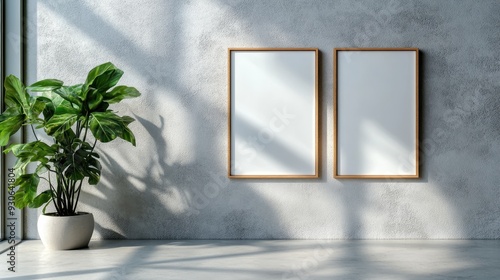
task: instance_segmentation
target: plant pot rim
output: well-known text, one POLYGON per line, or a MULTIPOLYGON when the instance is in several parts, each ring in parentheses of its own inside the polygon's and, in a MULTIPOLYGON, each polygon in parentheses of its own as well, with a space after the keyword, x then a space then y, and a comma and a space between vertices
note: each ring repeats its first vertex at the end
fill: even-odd
POLYGON ((52 217, 58 217, 56 218, 63 217, 72 217, 88 215, 92 215, 92 213, 88 212, 78 212, 74 215, 67 215, 63 216, 57 215, 57 212, 50 212, 48 213, 44 213, 40 214, 43 216, 52 217))

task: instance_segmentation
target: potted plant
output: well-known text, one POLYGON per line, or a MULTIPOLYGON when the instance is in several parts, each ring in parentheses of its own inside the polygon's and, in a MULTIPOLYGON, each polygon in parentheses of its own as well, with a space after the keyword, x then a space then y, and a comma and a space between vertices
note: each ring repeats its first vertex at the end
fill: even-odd
POLYGON ((100 181, 101 169, 99 155, 95 150, 97 142, 109 142, 119 137, 135 145, 135 136, 127 126, 135 120, 128 116, 120 116, 108 108, 112 104, 117 103, 126 98, 140 97, 140 93, 136 88, 125 86, 115 86, 124 73, 109 62, 98 66, 90 71, 84 83, 65 87, 62 81, 54 79, 41 80, 27 87, 16 77, 12 75, 5 78, 5 109, 0 116, 0 146, 6 146, 11 136, 24 126, 28 126, 33 131, 35 141, 11 145, 4 151, 13 153, 18 160, 14 167, 16 178, 14 185, 17 189, 15 196, 15 206, 21 209, 26 207, 35 208, 43 206, 43 214, 39 217, 38 224, 39 235, 44 245, 51 249, 74 249, 88 246, 94 227, 94 220, 91 213, 78 212, 77 208, 84 180, 94 186, 100 181), (51 202, 57 212, 45 213, 46 208, 51 202), (43 180, 48 189, 42 191, 38 190, 39 183, 43 180), (42 128, 46 135, 42 140, 38 135, 42 128))

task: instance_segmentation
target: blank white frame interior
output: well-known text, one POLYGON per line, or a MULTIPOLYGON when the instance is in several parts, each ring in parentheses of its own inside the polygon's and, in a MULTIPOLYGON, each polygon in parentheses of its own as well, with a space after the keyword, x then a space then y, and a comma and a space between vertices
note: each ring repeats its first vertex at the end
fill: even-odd
POLYGON ((318 48, 256 48, 229 48, 228 53, 228 128, 228 177, 233 178, 318 178, 319 139, 318 132, 318 48))
POLYGON ((335 113, 334 128, 334 178, 419 178, 419 151, 418 144, 419 138, 418 71, 418 48, 342 48, 334 50, 334 78, 335 82, 334 95, 334 109, 335 113))

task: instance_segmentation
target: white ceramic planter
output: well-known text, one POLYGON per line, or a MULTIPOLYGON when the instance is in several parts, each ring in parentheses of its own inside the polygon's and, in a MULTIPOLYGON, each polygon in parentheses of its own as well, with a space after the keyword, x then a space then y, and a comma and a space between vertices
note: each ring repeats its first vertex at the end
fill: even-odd
POLYGON ((87 247, 90 241, 94 227, 94 219, 91 213, 82 212, 78 215, 74 216, 64 216, 40 215, 38 222, 38 231, 42 242, 46 248, 53 250, 67 250, 87 247))

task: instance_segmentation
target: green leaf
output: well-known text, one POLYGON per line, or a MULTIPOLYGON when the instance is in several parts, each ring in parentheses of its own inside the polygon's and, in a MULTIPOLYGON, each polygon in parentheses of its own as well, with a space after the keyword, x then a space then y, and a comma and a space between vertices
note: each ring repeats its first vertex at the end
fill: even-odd
POLYGON ((50 165, 48 164, 42 164, 42 163, 38 165, 35 170, 35 173, 40 174, 38 175, 48 172, 49 168, 50 170, 50 165))
POLYGON ((31 96, 30 99, 30 107, 27 113, 28 113, 28 118, 27 123, 32 124, 43 124, 43 120, 39 118, 39 116, 43 111, 46 105, 46 104, 43 100, 39 100, 38 98, 31 96))
POLYGON ((95 138, 99 139, 102 142, 108 142, 114 140, 117 136, 131 143, 135 146, 135 137, 131 130, 126 126, 135 120, 128 116, 121 117, 117 115, 110 111, 105 112, 95 112, 91 114, 90 124, 90 128, 95 138))
POLYGON ((87 96, 87 102, 90 110, 92 111, 98 107, 101 103, 103 100, 103 95, 98 91, 91 91, 87 96))
POLYGON ((84 84, 82 88, 82 94, 85 100, 89 91, 97 91, 104 92, 116 85, 119 80, 123 74, 123 71, 115 67, 111 62, 108 62, 97 66, 90 71, 84 84))
POLYGON ((15 115, 3 117, 3 119, 0 123, 0 146, 4 146, 8 144, 11 135, 12 135, 18 131, 22 126, 26 118, 26 115, 22 114, 17 114, 19 115, 15 115))
POLYGON ((121 138, 129 142, 134 146, 136 146, 136 142, 135 137, 131 130, 127 127, 125 127, 121 135, 119 135, 120 137, 121 138))
POLYGON ((36 117, 38 117, 43 111, 46 105, 46 103, 38 98, 33 98, 31 103, 31 107, 32 115, 36 117))
POLYGON ((70 129, 73 124, 77 121, 78 117, 78 115, 73 113, 67 113, 63 114, 59 114, 53 115, 45 125, 45 129, 48 135, 50 135, 54 137, 56 137, 61 134, 70 129))
POLYGON ((126 98, 134 98, 140 96, 141 94, 137 89, 133 87, 122 86, 118 86, 114 88, 111 91, 104 94, 104 100, 108 102, 109 103, 117 103, 126 98))
POLYGON ((14 204, 16 207, 21 209, 24 208, 32 203, 36 195, 37 189, 40 179, 37 174, 25 174, 18 177, 14 183, 14 186, 19 186, 19 188, 15 194, 14 199, 14 204))
POLYGON ((136 141, 135 137, 133 133, 127 126, 136 120, 131 117, 127 116, 122 116, 122 122, 124 123, 125 127, 121 136, 120 137, 125 140, 129 142, 134 146, 136 146, 136 141))
POLYGON ((49 157, 51 157, 58 151, 53 147, 48 145, 43 142, 39 141, 34 141, 29 143, 23 144, 15 144, 6 149, 5 152, 11 152, 17 157, 17 161, 14 167, 14 169, 21 171, 21 174, 23 174, 27 165, 32 162, 40 162, 43 166, 49 162, 49 157))
POLYGON ((47 207, 50 203, 51 202, 53 201, 53 197, 50 198, 50 199, 45 205, 42 210, 42 213, 45 214, 46 213, 46 209, 47 207))
POLYGON ((24 112, 29 108, 28 100, 29 96, 26 92, 23 84, 18 78, 13 75, 10 75, 5 78, 4 86, 5 88, 5 103, 7 107, 22 107, 24 112))
POLYGON ((80 97, 82 85, 76 85, 74 86, 63 86, 58 89, 54 90, 54 93, 58 94, 60 96, 71 103, 81 107, 83 101, 81 97, 80 97))
POLYGON ((55 111, 55 115, 69 114, 73 114, 77 115, 81 112, 80 110, 70 106, 69 104, 63 104, 65 105, 61 105, 57 107, 56 107, 55 111))
POLYGON ((50 146, 43 142, 39 140, 23 144, 15 144, 11 146, 4 151, 8 152, 12 152, 16 157, 23 157, 27 155, 40 155, 43 157, 52 155, 57 152, 54 145, 50 146))
MULTIPOLYGON (((35 97, 30 96, 26 91, 23 84, 16 76, 10 75, 5 80, 5 87, 6 91, 5 96, 5 101, 8 109, 13 108, 20 109, 18 110, 28 117, 25 118, 26 124, 42 124, 43 120, 39 119, 39 116, 45 107, 45 102, 42 101, 35 97)), ((43 80, 40 86, 44 83, 49 83, 43 80)))
POLYGON ((26 88, 32 91, 37 92, 52 91, 59 88, 63 85, 63 82, 59 80, 55 79, 47 79, 36 82, 26 88))
POLYGON ((18 116, 18 115, 22 115, 22 109, 19 107, 9 107, 1 114, 0 115, 0 122, 1 122, 11 117, 18 116))
POLYGON ((123 71, 119 69, 112 69, 114 70, 109 70, 98 76, 97 76, 89 87, 89 89, 94 89, 97 91, 104 92, 115 86, 123 75, 123 71))
POLYGON ((72 180, 81 180, 88 176, 88 180, 89 184, 94 185, 98 183, 100 178, 101 170, 101 166, 98 159, 99 155, 92 151, 92 146, 86 142, 83 142, 79 148, 73 153, 72 151, 68 151, 65 155, 61 160, 60 165, 61 169, 65 170, 64 175, 68 178, 72 180))
POLYGON ((135 121, 135 119, 129 116, 122 116, 122 120, 125 125, 129 125, 131 123, 135 121))
POLYGON ((93 112, 106 112, 110 104, 107 102, 103 102, 105 101, 101 102, 98 106, 93 109, 93 112))
POLYGON ((48 92, 44 92, 43 91, 42 96, 45 97, 50 100, 53 104, 54 108, 58 107, 59 106, 71 106, 71 103, 67 100, 62 97, 58 94, 52 91, 48 92))
MULTIPOLYGON (((43 110, 43 114, 45 121, 49 120, 54 114, 55 112, 55 108, 54 104, 52 100, 44 96, 38 96, 36 102, 43 102, 44 104, 43 110)), ((62 100, 65 100, 61 98, 62 97, 57 96, 62 100)))
POLYGON ((41 193, 33 199, 31 203, 29 203, 28 207, 33 208, 37 208, 45 204, 51 200, 52 198, 52 192, 51 190, 47 190, 41 193))
MULTIPOLYGON (((56 139, 61 145, 61 147, 70 147, 75 141, 76 136, 75 132, 71 129, 67 130, 63 133, 57 136, 56 139)), ((56 149, 59 148, 58 146, 56 149)))
POLYGON ((115 114, 109 111, 107 112, 95 112, 91 114, 90 128, 95 138, 99 139, 102 142, 108 142, 113 140, 117 137, 122 134, 124 124, 123 123, 121 118, 115 114))

